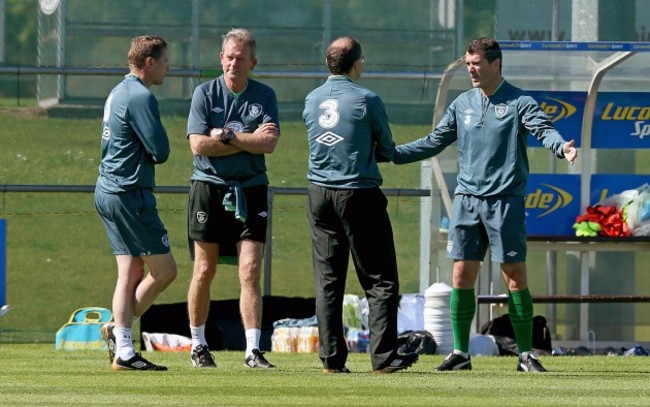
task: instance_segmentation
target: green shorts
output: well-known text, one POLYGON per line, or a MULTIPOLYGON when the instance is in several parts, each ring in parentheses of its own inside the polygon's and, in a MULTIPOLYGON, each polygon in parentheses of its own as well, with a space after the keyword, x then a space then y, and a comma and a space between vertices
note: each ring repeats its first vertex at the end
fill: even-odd
POLYGON ((142 189, 113 194, 103 192, 97 189, 95 193, 95 207, 101 218, 108 236, 112 250, 115 255, 124 255, 141 256, 161 254, 165 254, 170 252, 169 240, 167 232, 158 214, 155 198, 152 191, 142 189))
POLYGON ((447 246, 447 257, 459 260, 474 260, 483 261, 489 246, 491 253, 491 261, 501 263, 525 262, 527 250, 526 238, 524 196, 516 196, 479 197, 466 195, 456 195, 452 207, 447 246))

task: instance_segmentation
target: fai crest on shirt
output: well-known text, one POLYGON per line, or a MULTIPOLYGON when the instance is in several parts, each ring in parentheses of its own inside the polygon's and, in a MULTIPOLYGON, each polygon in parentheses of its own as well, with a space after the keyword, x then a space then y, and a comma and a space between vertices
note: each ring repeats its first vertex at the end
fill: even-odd
POLYGON ((208 218, 208 216, 206 212, 200 211, 196 213, 196 215, 197 221, 201 224, 203 224, 207 222, 208 218))
POLYGON ((254 103, 249 106, 249 112, 252 117, 256 118, 260 116, 262 112, 262 107, 260 104, 254 103))
POLYGON ((503 118, 506 114, 508 110, 508 106, 507 105, 502 103, 495 106, 495 113, 498 118, 503 118))

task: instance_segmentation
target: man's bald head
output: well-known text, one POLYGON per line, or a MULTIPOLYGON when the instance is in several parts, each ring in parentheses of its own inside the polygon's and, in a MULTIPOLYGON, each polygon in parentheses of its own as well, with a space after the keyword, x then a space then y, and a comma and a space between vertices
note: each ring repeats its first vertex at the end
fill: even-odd
POLYGON ((357 40, 349 36, 336 38, 329 46, 326 52, 326 63, 331 73, 335 75, 343 75, 349 73, 352 69, 355 62, 360 59, 362 55, 361 46, 357 40))

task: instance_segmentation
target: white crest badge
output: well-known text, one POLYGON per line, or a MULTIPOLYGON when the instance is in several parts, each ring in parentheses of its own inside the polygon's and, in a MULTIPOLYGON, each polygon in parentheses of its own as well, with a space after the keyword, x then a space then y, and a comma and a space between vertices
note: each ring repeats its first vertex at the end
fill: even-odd
POLYGON ((202 224, 207 222, 208 217, 207 213, 203 212, 204 211, 200 211, 196 213, 196 215, 197 221, 202 224))
POLYGON ((254 103, 249 106, 249 112, 251 116, 255 118, 259 117, 262 113, 262 108, 260 104, 254 103))
POLYGON ((495 113, 498 119, 499 118, 503 118, 506 114, 508 110, 508 106, 507 105, 502 103, 495 106, 495 113))

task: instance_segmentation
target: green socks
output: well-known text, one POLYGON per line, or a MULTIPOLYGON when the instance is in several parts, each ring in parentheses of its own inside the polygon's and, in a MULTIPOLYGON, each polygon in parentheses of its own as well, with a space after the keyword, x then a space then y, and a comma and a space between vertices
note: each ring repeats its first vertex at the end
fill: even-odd
POLYGON ((520 353, 524 352, 528 352, 532 350, 532 332, 533 310, 533 304, 531 295, 529 289, 518 291, 509 291, 509 310, 510 318, 515 334, 517 344, 520 353))
POLYGON ((466 353, 469 352, 469 342, 471 325, 476 309, 476 303, 474 289, 462 289, 452 288, 450 299, 450 312, 454 341, 454 349, 459 350, 466 353))
MULTIPOLYGON (((476 310, 475 294, 474 289, 461 289, 453 288, 451 292, 450 301, 450 310, 454 341, 454 349, 465 353, 469 352, 469 341, 472 321, 476 310)), ((532 351, 532 334, 533 304, 531 295, 529 289, 518 291, 509 291, 509 309, 510 319, 514 330, 517 343, 520 353, 532 351)))

